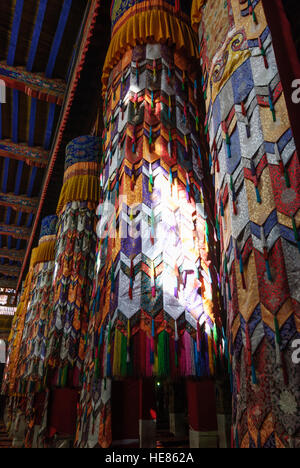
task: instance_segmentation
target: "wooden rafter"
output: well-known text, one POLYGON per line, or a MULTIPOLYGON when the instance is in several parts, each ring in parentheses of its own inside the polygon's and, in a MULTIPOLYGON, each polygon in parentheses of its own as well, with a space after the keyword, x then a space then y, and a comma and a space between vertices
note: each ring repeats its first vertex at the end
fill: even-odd
POLYGON ((25 252, 24 250, 17 250, 5 248, 1 248, 3 249, 0 249, 0 258, 4 258, 13 261, 18 262, 20 261, 21 262, 24 260, 25 252))
POLYGON ((13 159, 25 161, 29 166, 45 167, 48 165, 49 155, 49 151, 39 147, 30 147, 24 143, 14 143, 9 140, 0 140, 0 156, 13 159))
POLYGON ((21 267, 13 265, 1 265, 0 263, 0 274, 5 275, 9 277, 13 277, 17 278, 18 277, 20 273, 21 267))
POLYGON ((30 239, 31 229, 26 227, 21 227, 13 225, 10 225, 0 224, 0 235, 9 236, 10 236, 16 239, 22 239, 26 240, 30 239))
POLYGON ((0 192, 0 205, 7 207, 10 207, 16 211, 19 211, 25 213, 36 213, 38 205, 38 199, 21 196, 13 194, 5 194, 0 192))
POLYGON ((9 88, 15 89, 25 93, 26 95, 48 102, 54 103, 58 105, 62 105, 66 89, 66 83, 62 80, 50 78, 46 78, 44 74, 40 73, 32 73, 27 71, 22 67, 16 67, 8 66, 6 63, 0 62, 0 78, 5 84, 9 88))

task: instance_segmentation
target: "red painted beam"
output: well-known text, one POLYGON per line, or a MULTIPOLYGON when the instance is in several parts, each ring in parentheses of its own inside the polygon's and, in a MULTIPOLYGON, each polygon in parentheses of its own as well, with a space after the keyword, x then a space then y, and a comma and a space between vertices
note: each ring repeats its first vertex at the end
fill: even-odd
POLYGON ((1 265, 0 263, 0 274, 11 277, 18 277, 20 273, 21 267, 16 266, 12 265, 1 265))
POLYGON ((57 104, 58 105, 62 105, 66 90, 66 84, 64 80, 46 78, 44 74, 40 73, 32 73, 27 71, 22 67, 16 67, 8 66, 5 62, 0 62, 0 79, 3 80, 8 88, 16 89, 23 92, 27 95, 38 99, 44 101, 57 104))
POLYGON ((18 211, 25 213, 36 213, 38 206, 38 199, 36 198, 31 198, 23 196, 21 196, 13 194, 5 194, 0 192, 0 206, 10 207, 14 210, 20 212, 18 211))
POLYGON ((47 166, 49 161, 49 151, 39 147, 30 147, 24 143, 20 143, 16 144, 8 140, 0 140, 0 157, 10 158, 17 160, 25 161, 27 165, 31 166, 35 166, 43 168, 47 166))
POLYGON ((16 239, 21 239, 28 240, 30 237, 31 233, 31 229, 26 227, 21 227, 13 225, 10 225, 0 224, 0 235, 9 236, 10 236, 16 239))
POLYGON ((1 248, 3 249, 0 249, 0 258, 4 258, 8 259, 12 261, 18 262, 22 262, 24 260, 25 254, 25 250, 17 250, 5 248, 1 248))

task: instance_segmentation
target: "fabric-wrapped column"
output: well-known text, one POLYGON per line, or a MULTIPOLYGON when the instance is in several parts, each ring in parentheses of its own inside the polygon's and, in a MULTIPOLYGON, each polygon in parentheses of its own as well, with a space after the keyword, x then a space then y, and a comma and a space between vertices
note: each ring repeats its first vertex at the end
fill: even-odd
POLYGON ((36 300, 36 293, 39 298, 45 294, 45 298, 49 298, 53 267, 51 272, 51 255, 53 259, 57 217, 50 217, 42 222, 40 246, 32 251, 29 269, 24 285, 10 337, 9 356, 5 372, 5 377, 3 385, 3 390, 7 395, 14 396, 12 401, 11 412, 14 422, 11 432, 14 446, 23 446, 25 442, 25 434, 31 415, 34 392, 39 389, 42 381, 42 358, 40 361, 40 354, 44 331, 44 327, 47 313, 43 307, 42 302, 36 300))
POLYGON ((51 371, 51 384, 60 387, 68 386, 76 388, 80 385, 79 381, 83 362, 89 310, 89 304, 95 259, 96 239, 95 228, 96 222, 96 210, 99 200, 99 181, 98 162, 100 150, 100 141, 97 137, 89 136, 82 136, 72 141, 66 148, 66 155, 64 181, 57 209, 58 221, 58 231, 55 249, 55 269, 53 281, 53 308, 49 334, 49 346, 47 352, 47 358, 48 366, 51 371))
POLYGON ((34 260, 32 261, 33 271, 33 275, 30 288, 30 296, 27 310, 25 320, 20 351, 17 376, 18 384, 18 391, 27 395, 26 416, 28 429, 25 444, 25 448, 31 448, 35 431, 39 429, 35 428, 36 420, 35 403, 36 395, 44 389, 45 383, 45 360, 49 321, 51 317, 52 285, 54 266, 54 251, 56 239, 57 223, 57 215, 45 217, 42 221, 38 248, 34 249, 34 260))
POLYGON ((26 399, 21 389, 18 385, 17 375, 20 357, 20 351, 28 304, 30 299, 30 295, 34 268, 35 250, 33 250, 30 261, 29 270, 23 285, 19 304, 17 308, 16 315, 14 319, 9 341, 8 357, 4 373, 4 377, 2 387, 2 391, 9 399, 8 408, 9 406, 9 412, 7 421, 10 437, 13 438, 13 446, 23 447, 25 439, 25 427, 26 429, 25 417, 26 399))
MULTIPOLYGON (((110 73, 105 94, 105 127, 101 173, 102 200, 99 209, 97 265, 95 295, 101 289, 100 299, 96 305, 95 312, 100 312, 98 334, 107 332, 110 354, 101 366, 101 375, 125 376, 130 375, 146 376, 209 375, 214 374, 212 334, 218 310, 217 276, 212 263, 213 248, 209 246, 215 228, 210 223, 209 210, 203 199, 204 190, 201 137, 201 118, 198 106, 198 82, 192 65, 197 53, 194 35, 188 24, 188 19, 178 2, 137 2, 128 8, 127 2, 116 3, 112 11, 113 31, 111 44, 104 69, 103 81, 106 88, 106 75, 116 43, 128 40, 126 33, 134 22, 133 34, 137 35, 126 54, 122 49, 115 58, 116 64, 110 73), (167 22, 176 26, 177 30, 163 30, 160 41, 148 41, 148 35, 141 37, 143 29, 136 26, 148 26, 148 5, 151 18, 156 20, 154 33, 167 22), (145 45, 133 46, 138 40, 145 45), (185 39, 181 45, 181 31, 185 39)), ((105 339, 99 349, 100 356, 104 353, 105 339)))
POLYGON ((288 115, 284 93, 276 62, 272 40, 261 0, 231 0, 226 2, 194 0, 192 15, 195 27, 199 32, 204 93, 206 98, 206 131, 212 154, 216 196, 216 221, 219 226, 222 257, 221 277, 224 303, 228 316, 228 331, 231 362, 233 401, 233 421, 232 442, 235 447, 286 447, 300 444, 300 396, 299 392, 300 374, 297 365, 293 362, 294 344, 300 333, 299 310, 300 285, 299 280, 300 251, 299 232, 299 161, 288 115))
POLYGON ((4 374, 3 385, 3 392, 10 396, 14 395, 17 391, 16 375, 18 367, 20 352, 27 308, 30 297, 31 286, 33 275, 33 271, 35 254, 35 250, 33 250, 31 257, 29 269, 24 284, 21 295, 20 302, 17 308, 16 316, 13 322, 13 327, 9 339, 9 346, 7 363, 4 374))
MULTIPOLYGON (((103 147, 100 182, 101 200, 98 211, 100 218, 97 228, 98 239, 93 309, 90 325, 85 384, 81 399, 82 418, 78 438, 84 446, 94 440, 103 414, 110 412, 106 389, 102 394, 100 386, 108 388, 109 378, 168 376, 209 376, 215 374, 214 365, 220 356, 221 337, 217 330, 219 305, 217 274, 212 261, 215 255, 213 218, 206 195, 210 177, 203 178, 205 165, 209 159, 201 142, 204 132, 198 99, 200 87, 194 65, 198 53, 197 42, 188 17, 190 1, 124 1, 112 3, 112 38, 103 71, 103 93, 105 101, 103 147), (105 402, 100 399, 105 394, 105 402)), ((104 426, 100 424, 99 444, 105 447, 109 442, 108 431, 102 431, 104 426)))
POLYGON ((200 381, 192 380, 187 380, 186 385, 186 389, 188 405, 189 428, 190 448, 219 448, 218 433, 218 426, 216 412, 216 399, 214 382, 210 379, 204 379, 200 381))
POLYGON ((24 293, 24 287, 25 283, 24 281, 20 297, 21 298, 14 316, 11 329, 10 334, 8 338, 8 344, 7 359, 5 367, 3 376, 1 392, 6 398, 6 404, 5 409, 4 420, 7 431, 12 433, 13 429, 13 425, 14 413, 16 410, 17 403, 16 402, 16 397, 13 396, 13 392, 11 388, 11 384, 13 373, 14 368, 13 364, 16 360, 17 344, 17 339, 18 339, 23 307, 24 293))

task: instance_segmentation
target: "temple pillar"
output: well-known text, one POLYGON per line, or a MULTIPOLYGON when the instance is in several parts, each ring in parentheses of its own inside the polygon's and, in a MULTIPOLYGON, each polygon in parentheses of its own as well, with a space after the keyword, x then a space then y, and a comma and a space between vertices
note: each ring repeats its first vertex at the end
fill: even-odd
POLYGON ((77 389, 81 388, 83 375, 83 365, 86 349, 86 336, 89 318, 91 311, 89 306, 92 292, 92 285, 94 258, 96 247, 96 236, 95 232, 96 218, 96 209, 99 197, 98 160, 100 148, 100 140, 96 137, 88 135, 79 137, 70 142, 66 147, 65 170, 63 183, 57 208, 58 224, 58 230, 55 248, 55 268, 53 278, 53 298, 48 333, 48 343, 46 357, 47 381, 54 397, 51 403, 49 426, 51 435, 57 424, 65 424, 68 429, 68 434, 64 440, 62 431, 58 431, 58 437, 54 443, 60 448, 64 448, 70 444, 70 440, 75 438, 76 430, 76 407, 77 389), (57 420, 59 412, 62 408, 62 397, 65 391, 69 394, 74 405, 68 409, 64 409, 65 420, 57 420), (50 422, 54 418, 55 424, 50 422))
POLYGON ((32 250, 31 264, 33 271, 30 287, 29 300, 25 320, 20 348, 16 377, 18 384, 18 392, 26 394, 26 414, 27 426, 25 444, 25 448, 31 448, 33 442, 36 413, 35 403, 42 395, 41 391, 45 386, 45 359, 47 343, 52 297, 52 286, 54 267, 54 252, 56 240, 57 224, 57 215, 51 215, 42 220, 38 247, 32 250))
POLYGON ((218 425, 216 413, 216 399, 214 381, 206 379, 201 381, 193 380, 188 380, 186 383, 186 388, 188 405, 189 427, 190 448, 219 448, 218 425))
MULTIPOLYGON (((201 107, 201 85, 197 71, 198 44, 189 20, 190 0, 132 1, 121 0, 111 3, 112 35, 102 74, 102 91, 104 107, 104 125, 100 171, 100 203, 98 208, 99 220, 96 231, 98 239, 94 272, 94 283, 87 343, 88 357, 85 362, 86 382, 80 400, 88 406, 88 416, 83 411, 78 433, 78 444, 86 445, 92 422, 99 414, 94 405, 93 389, 101 387, 101 382, 108 379, 119 380, 143 379, 143 387, 147 379, 212 376, 219 357, 220 333, 220 304, 218 294, 218 280, 215 267, 214 222, 210 192, 209 160, 204 139, 204 117, 201 107)), ((138 418, 140 445, 153 447, 155 418, 146 414, 153 403, 145 403, 138 418)), ((104 409, 98 426, 100 446, 107 447, 108 439, 103 436, 103 418, 116 404, 114 399, 102 405, 98 395, 98 405, 104 409)))
POLYGON ((156 413, 155 390, 154 380, 150 379, 145 380, 139 379, 127 379, 123 381, 113 381, 112 386, 112 447, 143 448, 154 448, 156 445, 156 413))
POLYGON ((94 259, 96 244, 95 226, 96 222, 96 208, 99 198, 98 161, 100 146, 99 138, 88 135, 76 138, 67 145, 66 151, 64 179, 57 208, 58 228, 55 250, 55 267, 53 279, 53 296, 51 317, 49 326, 48 345, 46 360, 48 369, 51 374, 51 382, 52 386, 75 388, 79 387, 85 353, 85 341, 90 310, 89 303, 91 294, 94 259))
POLYGON ((139 424, 140 414, 140 383, 138 379, 127 379, 123 381, 113 381, 112 386, 112 396, 111 400, 112 410, 112 447, 125 448, 138 448, 140 444, 139 432, 140 428, 139 424))
POLYGON ((53 441, 52 444, 53 448, 72 448, 76 431, 77 407, 79 395, 77 390, 66 388, 58 388, 52 390, 50 394, 48 420, 48 438, 53 441))
MULTIPOLYGON (((227 315, 227 338, 224 338, 226 353, 229 357, 229 370, 233 400, 232 423, 232 446, 239 448, 277 448, 300 447, 299 389, 300 375, 295 362, 294 350, 300 335, 299 311, 300 307, 300 221, 299 158, 298 135, 294 138, 287 105, 291 98, 293 73, 290 64, 296 59, 289 32, 282 37, 282 28, 278 24, 283 17, 282 1, 242 0, 213 1, 193 0, 192 16, 194 29, 199 32, 200 54, 203 77, 203 88, 207 111, 205 132, 211 153, 211 169, 215 179, 216 212, 216 224, 220 241, 220 277, 223 302, 227 315), (272 38, 272 25, 276 34, 272 38)), ((296 105, 288 104, 295 132, 299 124, 295 112, 296 105)))

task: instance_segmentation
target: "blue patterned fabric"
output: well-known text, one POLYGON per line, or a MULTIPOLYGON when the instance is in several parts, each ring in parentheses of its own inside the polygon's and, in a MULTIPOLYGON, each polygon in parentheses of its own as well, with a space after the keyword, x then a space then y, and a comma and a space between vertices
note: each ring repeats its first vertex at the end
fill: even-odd
POLYGON ((43 219, 41 224, 40 239, 43 237, 47 236, 56 235, 57 227, 57 221, 58 219, 56 215, 52 215, 43 219))
POLYGON ((93 136, 88 135, 86 136, 82 136, 75 139, 68 144, 66 149, 65 170, 71 166, 77 163, 84 162, 96 162, 100 161, 101 139, 93 136))
MULTIPOLYGON (((112 29, 118 21, 124 14, 127 10, 140 3, 145 3, 145 0, 113 0, 111 8, 112 29)), ((180 0, 180 8, 181 12, 185 13, 189 16, 191 9, 192 0, 180 0)), ((176 0, 164 0, 166 4, 172 5, 175 9, 176 4, 176 0)))

